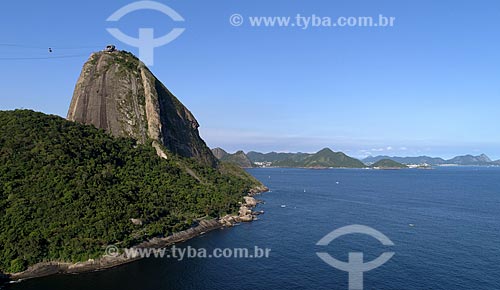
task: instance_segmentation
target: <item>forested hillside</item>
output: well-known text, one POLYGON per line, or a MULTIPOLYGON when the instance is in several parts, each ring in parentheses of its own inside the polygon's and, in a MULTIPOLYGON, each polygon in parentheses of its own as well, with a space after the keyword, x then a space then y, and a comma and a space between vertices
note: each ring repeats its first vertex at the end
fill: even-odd
MULTIPOLYGON (((94 127, 67 121, 59 117, 25 110, 0 112, 0 272, 16 272, 24 270, 29 265, 43 261, 81 261, 101 256, 105 246, 111 244, 130 245, 154 236, 164 236, 191 226, 198 218, 215 217, 234 211, 243 194, 259 183, 245 173, 237 172, 238 176, 222 173, 217 169, 202 165, 198 162, 168 153, 168 160, 159 158, 152 146, 138 144, 133 139, 115 138, 94 127), (131 219, 141 220, 142 225, 132 224, 131 219)), ((238 170, 225 167, 223 172, 238 170)))

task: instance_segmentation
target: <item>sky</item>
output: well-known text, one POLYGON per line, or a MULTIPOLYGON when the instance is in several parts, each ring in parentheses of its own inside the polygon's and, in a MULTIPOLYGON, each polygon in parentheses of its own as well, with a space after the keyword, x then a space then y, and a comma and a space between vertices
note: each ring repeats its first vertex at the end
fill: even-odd
POLYGON ((132 12, 115 23, 106 22, 107 18, 121 7, 134 1, 21 1, 3 2, 0 17, 0 110, 24 108, 65 117, 82 66, 92 52, 103 49, 108 43, 138 55, 138 49, 114 38, 106 29, 114 27, 133 37, 137 37, 139 28, 154 28, 156 37, 166 34, 174 28, 185 28, 184 32, 172 42, 154 50, 153 72, 193 113, 201 124, 200 133, 210 147, 221 147, 231 152, 241 149, 247 151, 314 152, 326 147, 357 157, 372 155, 410 156, 427 155, 448 158, 456 155, 485 153, 493 159, 500 159, 500 55, 500 2, 496 0, 462 1, 397 0, 393 1, 273 0, 159 1, 176 11, 186 21, 176 22, 159 11, 145 10, 132 12), (256 27, 251 25, 249 17, 296 17, 297 13, 305 17, 353 17, 382 15, 395 18, 394 27, 256 27), (244 22, 239 26, 233 26, 230 21, 233 14, 241 15, 244 22))

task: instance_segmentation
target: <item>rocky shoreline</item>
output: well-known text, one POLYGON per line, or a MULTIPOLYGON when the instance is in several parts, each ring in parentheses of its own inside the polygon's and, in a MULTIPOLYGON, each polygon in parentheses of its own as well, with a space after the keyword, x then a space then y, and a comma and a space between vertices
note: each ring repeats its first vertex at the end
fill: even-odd
MULTIPOLYGON (((199 221, 198 225, 183 231, 175 233, 165 238, 154 238, 139 244, 134 248, 160 248, 169 246, 176 243, 180 243, 210 231, 226 227, 231 227, 240 222, 250 222, 256 219, 256 216, 265 213, 262 211, 251 211, 261 202, 253 197, 256 195, 268 191, 268 187, 262 186, 251 190, 248 196, 244 196, 244 202, 241 202, 238 215, 227 215, 219 219, 205 220, 199 221)), ((36 278, 58 274, 75 274, 102 270, 115 267, 139 260, 141 257, 128 257, 124 253, 117 255, 106 255, 97 259, 91 259, 85 262, 73 263, 61 262, 55 261, 39 263, 31 266, 26 270, 22 272, 9 274, 4 274, 0 275, 0 280, 15 281, 26 279, 36 278)))

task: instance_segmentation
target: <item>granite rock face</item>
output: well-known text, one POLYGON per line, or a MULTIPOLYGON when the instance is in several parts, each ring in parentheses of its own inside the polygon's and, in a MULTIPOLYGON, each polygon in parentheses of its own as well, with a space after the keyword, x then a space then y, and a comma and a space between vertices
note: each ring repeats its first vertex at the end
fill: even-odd
POLYGON ((76 86, 67 116, 68 120, 91 124, 108 132, 117 137, 131 137, 142 143, 161 144, 172 152, 185 157, 191 157, 205 164, 213 167, 217 167, 217 160, 201 138, 198 130, 199 124, 191 112, 154 76, 146 66, 130 53, 121 51, 99 52, 92 54, 84 66, 76 86))

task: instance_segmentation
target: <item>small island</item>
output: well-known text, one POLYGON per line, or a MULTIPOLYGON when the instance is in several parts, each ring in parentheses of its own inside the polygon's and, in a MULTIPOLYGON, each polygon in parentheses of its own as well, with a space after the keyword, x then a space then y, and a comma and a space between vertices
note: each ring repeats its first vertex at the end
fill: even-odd
POLYGON ((394 161, 390 159, 383 159, 371 165, 370 168, 374 169, 391 170, 405 169, 409 167, 408 166, 398 162, 394 161))

